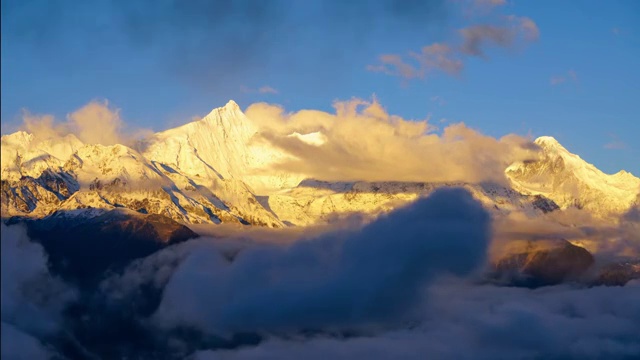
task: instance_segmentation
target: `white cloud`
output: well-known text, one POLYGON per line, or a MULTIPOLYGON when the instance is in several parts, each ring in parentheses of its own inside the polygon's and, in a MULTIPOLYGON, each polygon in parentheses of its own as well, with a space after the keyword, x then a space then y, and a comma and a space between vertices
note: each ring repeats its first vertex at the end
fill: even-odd
POLYGON ((636 305, 640 298, 640 283, 619 287, 574 288, 567 286, 550 287, 537 290, 467 284, 447 279, 446 283, 442 282, 432 285, 428 292, 430 301, 425 305, 422 320, 413 327, 378 333, 373 335, 357 337, 320 336, 303 338, 272 338, 263 343, 234 350, 202 351, 195 355, 196 360, 223 359, 269 359, 273 358, 332 359, 388 359, 392 358, 423 359, 426 353, 432 358, 441 359, 588 358, 634 358, 640 355, 640 312, 636 305))
MULTIPOLYGON (((59 331, 61 324, 62 312, 66 304, 75 299, 77 295, 75 291, 56 277, 52 276, 49 272, 47 264, 47 257, 41 245, 32 242, 27 236, 25 229, 17 225, 7 226, 2 223, 1 228, 2 235, 1 244, 1 312, 3 333, 2 338, 2 353, 6 351, 10 353, 15 350, 14 346, 21 347, 38 342, 31 337, 49 335, 59 331), (5 338, 5 328, 10 335, 16 342, 11 344, 5 338)), ((33 353, 41 353, 38 349, 34 348, 33 353)))
POLYGON ((67 121, 57 123, 53 115, 33 115, 27 109, 23 113, 23 122, 22 129, 34 135, 38 141, 53 139, 60 139, 66 135, 73 134, 84 143, 91 144, 111 145, 118 144, 129 144, 151 133, 151 130, 127 128, 121 118, 119 109, 110 107, 108 101, 92 101, 79 109, 67 115, 67 121))
POLYGON ((334 103, 335 114, 312 110, 304 110, 294 113, 286 113, 282 107, 261 103, 253 104, 246 110, 247 116, 258 124, 261 136, 273 145, 290 154, 294 158, 274 165, 271 170, 283 170, 322 180, 333 181, 463 181, 468 182, 491 181, 502 182, 506 181, 503 170, 514 161, 537 157, 536 149, 532 147, 530 140, 513 135, 498 139, 480 134, 461 123, 445 127, 441 135, 433 134, 435 127, 426 120, 420 121, 407 120, 389 114, 377 101, 352 100, 334 103), (321 133, 326 139, 321 146, 311 145, 289 135, 296 132, 300 134, 321 133))
POLYGON ((373 329, 399 323, 412 318, 417 304, 421 303, 423 287, 442 273, 468 274, 483 264, 489 240, 490 216, 464 189, 446 189, 437 191, 427 198, 383 216, 358 230, 333 232, 311 239, 302 239, 289 246, 264 245, 247 248, 229 262, 213 247, 191 253, 172 276, 164 291, 162 302, 154 318, 162 327, 193 326, 208 333, 224 336, 238 332, 277 333, 295 334, 305 330, 346 330, 373 329))

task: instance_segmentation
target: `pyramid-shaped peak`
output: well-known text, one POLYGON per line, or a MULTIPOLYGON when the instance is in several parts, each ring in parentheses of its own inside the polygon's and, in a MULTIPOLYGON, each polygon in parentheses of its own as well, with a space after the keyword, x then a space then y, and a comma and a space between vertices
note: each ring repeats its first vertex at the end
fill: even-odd
POLYGON ((613 176, 617 178, 637 180, 637 178, 632 173, 625 170, 620 170, 620 171, 614 174, 613 176))
POLYGON ((534 142, 539 145, 553 146, 557 146, 561 144, 553 137, 551 136, 542 136, 537 138, 534 142))
POLYGON ((215 108, 207 115, 204 117, 205 119, 209 118, 228 117, 235 117, 239 116, 243 113, 238 104, 233 100, 229 100, 224 106, 215 108))
POLYGON ((254 135, 257 130, 255 126, 246 116, 235 101, 231 100, 223 107, 214 108, 211 112, 201 119, 185 125, 186 132, 206 132, 215 137, 219 136, 223 137, 218 139, 220 144, 224 143, 223 138, 234 139, 241 142, 245 139, 254 135))
POLYGON ((549 136, 542 136, 537 138, 534 142, 536 144, 546 150, 551 150, 564 152, 568 152, 569 151, 554 138, 555 137, 549 136))
POLYGON ((240 110, 240 108, 238 104, 233 100, 229 100, 224 107, 225 109, 234 110, 240 110))

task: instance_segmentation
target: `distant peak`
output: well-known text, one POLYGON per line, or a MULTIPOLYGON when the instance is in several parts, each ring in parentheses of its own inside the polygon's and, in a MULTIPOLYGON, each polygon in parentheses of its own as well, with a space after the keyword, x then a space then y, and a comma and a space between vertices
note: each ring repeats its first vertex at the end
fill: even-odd
POLYGON ((5 139, 14 141, 19 140, 28 140, 32 138, 32 135, 24 131, 21 130, 10 134, 2 135, 2 138, 5 139))
POLYGON ((553 137, 551 136, 540 136, 542 137, 538 137, 534 142, 539 145, 551 145, 556 146, 561 144, 553 137))
POLYGON ((564 152, 568 152, 566 148, 559 143, 554 137, 550 136, 542 136, 537 138, 534 142, 536 144, 546 150, 550 150, 564 152))
POLYGON ((621 170, 613 175, 618 178, 634 179, 636 178, 632 173, 625 170, 621 170))
POLYGON ((223 107, 226 109, 236 110, 240 110, 240 108, 238 104, 233 100, 229 100, 225 106, 223 107))
POLYGON ((223 114, 233 115, 235 114, 242 113, 242 112, 239 106, 235 101, 231 100, 230 100, 222 107, 218 107, 213 109, 205 118, 217 117, 218 116, 223 116, 223 114))

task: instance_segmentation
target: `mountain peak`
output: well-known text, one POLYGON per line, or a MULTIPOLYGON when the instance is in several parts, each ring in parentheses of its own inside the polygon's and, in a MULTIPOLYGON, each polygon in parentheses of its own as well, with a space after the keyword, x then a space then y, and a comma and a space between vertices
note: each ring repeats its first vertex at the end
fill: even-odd
POLYGON ((632 173, 625 170, 620 170, 620 171, 612 175, 614 177, 620 179, 637 180, 637 178, 632 173))
POLYGON ((553 147, 554 148, 563 148, 562 146, 554 137, 550 136, 541 136, 536 139, 535 139, 534 143, 545 148, 553 147))
POLYGON ((17 131, 17 132, 5 135, 2 135, 2 139, 3 143, 7 143, 22 144, 24 145, 30 142, 33 136, 33 135, 28 133, 24 131, 17 131))
POLYGON ((578 205, 602 216, 617 215, 626 211, 636 198, 640 184, 640 180, 624 170, 614 175, 607 175, 575 154, 570 152, 551 136, 543 136, 536 139, 534 143, 542 148, 543 155, 539 161, 527 163, 514 163, 507 170, 507 174, 516 188, 526 193, 543 195, 554 201, 562 208, 578 205))
POLYGON ((244 114, 237 103, 233 100, 229 100, 224 106, 215 108, 208 113, 203 119, 215 122, 218 122, 222 119, 224 119, 231 124, 237 122, 237 121, 244 122, 245 118, 244 114))
POLYGON ((542 136, 535 139, 534 143, 542 148, 543 152, 549 155, 554 156, 559 156, 563 158, 570 158, 582 161, 579 156, 572 153, 568 150, 553 137, 551 136, 542 136))
POLYGON ((241 109, 240 108, 238 104, 233 100, 229 100, 225 105, 223 108, 229 110, 237 111, 241 109))

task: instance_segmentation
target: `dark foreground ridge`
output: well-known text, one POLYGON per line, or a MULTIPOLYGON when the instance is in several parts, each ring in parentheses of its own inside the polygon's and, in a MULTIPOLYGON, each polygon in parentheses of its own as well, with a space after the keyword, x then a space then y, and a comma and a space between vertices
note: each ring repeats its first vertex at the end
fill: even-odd
POLYGON ((92 217, 83 216, 73 212, 58 211, 42 219, 32 219, 16 217, 8 219, 7 225, 22 224, 26 225, 28 237, 41 244, 49 256, 49 265, 53 273, 60 276, 65 280, 83 287, 95 286, 107 273, 120 271, 133 260, 148 256, 168 246, 198 237, 198 235, 186 226, 162 215, 152 214, 147 215, 124 209, 114 209, 107 211, 101 211, 100 215, 92 217))

